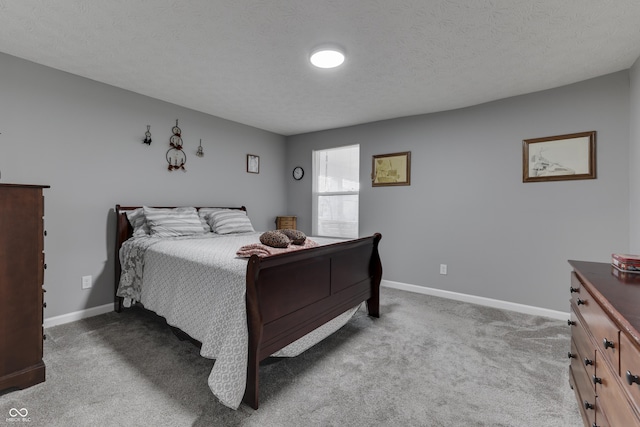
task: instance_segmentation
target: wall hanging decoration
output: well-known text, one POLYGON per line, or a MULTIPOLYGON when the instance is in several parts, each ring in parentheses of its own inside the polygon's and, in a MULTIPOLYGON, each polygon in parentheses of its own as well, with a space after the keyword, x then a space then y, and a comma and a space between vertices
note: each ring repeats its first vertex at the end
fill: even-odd
POLYGON ((250 173, 254 173, 258 174, 259 172, 259 163, 260 161, 259 156, 251 154, 247 154, 247 172, 250 173))
POLYGON ((564 180, 596 179, 596 158, 595 153, 596 131, 578 133, 523 140, 523 182, 555 181, 564 180))
POLYGON ((372 159, 372 173, 371 178, 373 187, 384 186, 405 186, 410 185, 411 157, 411 152, 403 152, 379 155, 374 155, 372 159))
POLYGON ((197 150, 196 155, 196 156, 201 157, 205 156, 204 155, 203 149, 202 146, 202 141, 200 138, 200 144, 197 150))
POLYGON ((152 142, 150 130, 150 125, 147 125, 147 130, 145 133, 145 138, 142 142, 148 145, 152 142))
POLYGON ((178 119, 176 119, 176 125, 172 129, 173 134, 170 138, 170 144, 171 148, 166 152, 166 158, 169 164, 168 169, 170 172, 176 169, 180 169, 184 172, 187 172, 184 166, 186 162, 186 153, 182 150, 183 142, 181 136, 181 130, 178 126, 178 119))

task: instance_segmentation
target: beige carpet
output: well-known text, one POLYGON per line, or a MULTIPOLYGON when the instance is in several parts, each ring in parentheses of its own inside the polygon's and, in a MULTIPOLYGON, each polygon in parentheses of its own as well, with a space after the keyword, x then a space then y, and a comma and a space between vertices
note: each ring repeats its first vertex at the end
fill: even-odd
POLYGON ((296 358, 268 362, 261 367, 260 409, 255 411, 244 405, 236 412, 219 404, 209 391, 206 378, 214 362, 199 356, 197 347, 187 341, 181 341, 158 319, 137 310, 130 310, 121 314, 111 313, 48 329, 45 344, 46 382, 29 389, 0 393, 0 425, 43 426, 463 426, 537 426, 578 427, 582 425, 574 395, 568 384, 569 328, 565 322, 384 288, 381 297, 381 319, 371 319, 362 309, 351 322, 326 340, 296 358), (11 408, 28 409, 28 422, 9 422, 11 408))

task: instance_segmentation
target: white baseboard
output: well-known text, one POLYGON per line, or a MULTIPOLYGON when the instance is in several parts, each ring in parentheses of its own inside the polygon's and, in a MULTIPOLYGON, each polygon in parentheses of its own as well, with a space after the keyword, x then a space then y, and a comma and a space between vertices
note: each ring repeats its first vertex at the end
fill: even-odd
MULTIPOLYGON (((435 296, 470 303, 534 315, 561 320, 565 320, 569 318, 569 313, 504 301, 432 288, 408 284, 386 280, 382 280, 381 286, 422 294, 435 296)), ((114 303, 104 305, 49 318, 44 319, 44 327, 46 328, 63 324, 114 311, 114 303)))
POLYGON ((90 308, 83 310, 44 319, 44 328, 46 328, 71 322, 98 315, 107 313, 114 310, 114 303, 104 305, 90 308))
POLYGON ((437 289, 386 280, 382 280, 381 286, 423 294, 486 306, 533 315, 551 318, 561 320, 566 320, 570 317, 569 313, 515 303, 499 300, 437 289))

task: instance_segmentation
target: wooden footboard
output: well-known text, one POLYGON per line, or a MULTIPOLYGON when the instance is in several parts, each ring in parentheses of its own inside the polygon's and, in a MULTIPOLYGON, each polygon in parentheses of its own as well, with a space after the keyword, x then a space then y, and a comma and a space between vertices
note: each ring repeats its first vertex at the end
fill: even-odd
POLYGON ((369 313, 372 317, 379 317, 379 290, 382 274, 382 268, 377 246, 382 236, 376 232, 373 236, 265 258, 253 256, 249 259, 247 271, 247 314, 249 341, 247 384, 244 401, 254 409, 258 409, 259 385, 258 369, 260 361, 360 303, 366 301, 369 313))

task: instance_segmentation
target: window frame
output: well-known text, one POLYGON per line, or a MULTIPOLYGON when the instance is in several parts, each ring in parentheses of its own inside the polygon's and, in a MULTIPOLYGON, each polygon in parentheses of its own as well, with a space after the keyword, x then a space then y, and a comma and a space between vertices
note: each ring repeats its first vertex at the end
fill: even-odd
POLYGON ((356 238, 359 236, 360 216, 359 202, 360 184, 360 144, 351 144, 351 145, 315 150, 312 151, 312 234, 316 236, 344 238, 356 238), (318 166, 318 153, 335 150, 345 149, 351 147, 357 147, 358 153, 358 170, 357 174, 358 178, 356 190, 318 192, 318 187, 319 175, 317 170, 318 166), (334 236, 323 234, 319 234, 319 212, 318 212, 320 197, 335 196, 353 196, 357 196, 358 208, 356 223, 356 236, 334 236))

